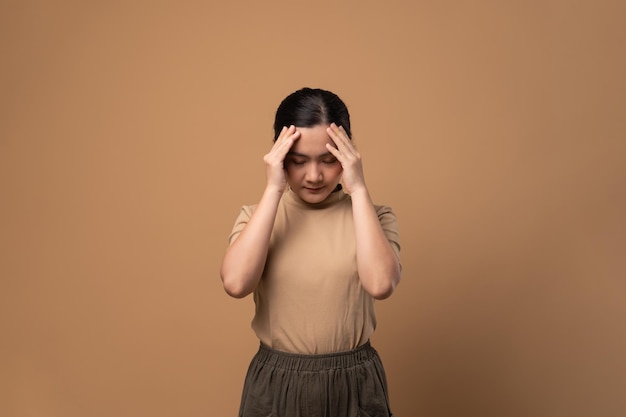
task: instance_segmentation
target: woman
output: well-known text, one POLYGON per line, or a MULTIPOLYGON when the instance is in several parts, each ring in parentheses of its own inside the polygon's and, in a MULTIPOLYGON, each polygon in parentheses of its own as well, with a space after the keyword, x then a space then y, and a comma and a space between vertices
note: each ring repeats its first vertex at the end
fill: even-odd
POLYGON ((225 291, 238 299, 253 292, 256 309, 252 326, 260 341, 260 349, 251 362, 245 381, 239 417, 360 416, 391 416, 385 374, 377 352, 370 346, 369 339, 375 328, 374 299, 382 300, 390 296, 400 281, 401 271, 397 220, 390 207, 373 205, 365 183, 360 155, 352 145, 349 113, 341 99, 330 91, 305 88, 293 93, 283 100, 276 113, 274 128, 274 145, 264 158, 267 180, 265 190, 257 206, 243 206, 229 239, 230 244, 222 263, 221 276, 225 291))

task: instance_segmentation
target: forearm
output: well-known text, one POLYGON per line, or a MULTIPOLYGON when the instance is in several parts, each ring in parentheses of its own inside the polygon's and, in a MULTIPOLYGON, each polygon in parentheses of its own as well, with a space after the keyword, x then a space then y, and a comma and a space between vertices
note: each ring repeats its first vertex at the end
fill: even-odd
POLYGON ((261 277, 266 261, 271 234, 274 223, 278 205, 283 191, 267 187, 256 209, 245 227, 228 249, 223 260, 220 272, 225 291, 230 295, 237 298, 242 298, 254 291, 261 277))
POLYGON ((399 261, 383 230, 366 187, 351 194, 355 227, 357 269, 363 288, 376 299, 383 299, 389 297, 400 281, 401 273, 399 261))

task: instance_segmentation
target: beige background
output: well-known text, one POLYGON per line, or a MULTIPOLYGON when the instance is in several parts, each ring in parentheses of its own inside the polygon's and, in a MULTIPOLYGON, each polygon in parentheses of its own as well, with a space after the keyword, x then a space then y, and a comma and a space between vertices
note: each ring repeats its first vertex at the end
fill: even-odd
POLYGON ((264 184, 262 157, 271 144, 273 114, 282 97, 304 85, 337 91, 351 109, 355 142, 364 156, 365 174, 375 201, 393 206, 400 218, 404 279, 393 298, 378 304, 379 328, 373 339, 387 367, 393 407, 397 416, 620 416, 626 414, 626 192, 626 77, 625 40, 626 4, 622 1, 408 1, 262 2, 46 1, 0 1, 0 324, 0 415, 9 417, 158 416, 235 416, 243 378, 257 342, 249 327, 253 300, 231 300, 222 290, 217 272, 229 232, 240 206, 257 201, 264 184))

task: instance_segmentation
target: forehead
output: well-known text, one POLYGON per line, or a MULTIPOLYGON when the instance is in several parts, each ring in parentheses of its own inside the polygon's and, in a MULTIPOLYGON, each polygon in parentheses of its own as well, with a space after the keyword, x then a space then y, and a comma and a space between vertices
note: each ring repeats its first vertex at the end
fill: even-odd
POLYGON ((295 142, 291 149, 292 152, 305 155, 312 156, 328 153, 328 151, 325 146, 328 143, 333 144, 333 143, 326 131, 328 125, 315 125, 317 126, 305 128, 297 127, 297 130, 301 133, 301 137, 295 142))

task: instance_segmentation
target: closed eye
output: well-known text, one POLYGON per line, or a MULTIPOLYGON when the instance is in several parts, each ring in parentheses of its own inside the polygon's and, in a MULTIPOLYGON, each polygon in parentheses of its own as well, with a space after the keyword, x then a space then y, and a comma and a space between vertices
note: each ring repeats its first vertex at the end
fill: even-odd
POLYGON ((293 158, 289 160, 289 162, 297 166, 301 166, 305 164, 306 162, 306 160, 294 159, 293 158))

